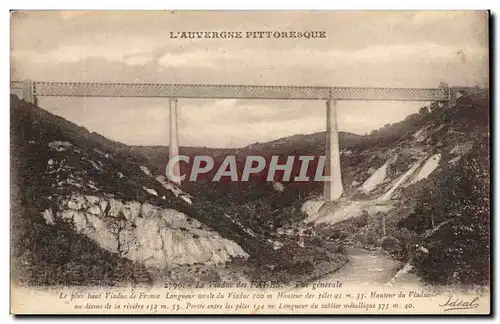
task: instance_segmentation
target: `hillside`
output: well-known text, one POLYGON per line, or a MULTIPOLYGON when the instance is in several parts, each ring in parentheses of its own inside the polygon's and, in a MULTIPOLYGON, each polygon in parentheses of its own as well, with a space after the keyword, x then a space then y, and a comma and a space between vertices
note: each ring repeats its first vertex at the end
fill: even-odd
MULTIPOLYGON (((483 283, 489 280, 489 199, 490 195, 489 162, 489 92, 479 89, 470 94, 464 93, 454 106, 435 102, 400 122, 385 126, 364 136, 341 133, 341 159, 344 194, 338 202, 326 202, 322 201, 322 183, 312 182, 301 183, 285 182, 279 191, 271 182, 259 181, 241 183, 201 181, 183 183, 185 190, 210 198, 247 228, 278 241, 286 239, 299 240, 305 236, 311 239, 372 249, 383 249, 402 262, 411 261, 421 277, 430 282, 445 283, 453 282, 472 283, 483 283)), ((297 135, 266 143, 258 143, 236 150, 221 151, 200 149, 193 151, 181 149, 181 153, 210 155, 220 162, 226 153, 236 152, 240 164, 247 155, 311 155, 318 156, 324 154, 324 132, 310 135, 297 135)), ((156 147, 151 162, 158 153, 164 155, 157 165, 165 165, 167 148, 156 147)), ((145 148, 133 148, 147 155, 145 148)))
MULTIPOLYGON (((344 247, 384 251, 403 264, 409 262, 421 278, 434 283, 486 283, 489 279, 490 227, 489 126, 489 93, 484 91, 465 95, 453 107, 436 103, 396 124, 388 125, 365 136, 342 133, 340 143, 344 194, 337 202, 324 202, 321 197, 323 184, 319 182, 266 182, 258 173, 256 180, 247 182, 211 181, 207 178, 194 182, 185 182, 179 187, 165 180, 163 174, 168 155, 167 147, 127 147, 11 96, 11 162, 12 206, 11 215, 13 274, 18 283, 37 285, 71 284, 86 285, 155 284, 168 281, 221 281, 230 280, 309 281, 335 271, 345 263, 344 247)), ((227 155, 235 154, 239 164, 249 155, 271 156, 308 155, 324 155, 324 132, 308 135, 297 135, 266 143, 256 143, 240 149, 181 148, 181 154, 213 156, 218 166, 227 155)))
MULTIPOLYGON (((110 141, 36 107, 11 97, 11 158, 13 190, 12 213, 13 254, 21 273, 26 273, 27 279, 39 284, 49 284, 67 280, 76 285, 82 280, 98 283, 116 284, 121 280, 120 276, 128 276, 127 268, 140 269, 140 273, 151 282, 151 275, 144 269, 152 267, 161 268, 175 265, 179 266, 197 263, 210 265, 227 262, 234 258, 249 258, 248 253, 228 236, 244 242, 250 236, 228 220, 211 218, 209 214, 199 215, 194 206, 199 203, 177 188, 162 185, 147 173, 147 168, 140 164, 140 160, 124 150, 124 146, 110 141), (83 275, 83 271, 88 268, 97 271, 95 278, 83 275), (220 226, 223 233, 216 232, 211 225, 220 226), (39 282, 36 273, 48 278, 39 282), (110 275, 109 283, 104 279, 110 275), (123 273, 115 269, 123 268, 123 273)), ((258 239, 253 239, 250 251, 260 250, 258 239)))
MULTIPOLYGON (((251 231, 231 215, 202 196, 196 196, 189 193, 151 172, 146 159, 124 145, 114 142, 12 96, 11 101, 11 147, 12 201, 11 218, 13 274, 16 281, 23 284, 40 285, 68 284, 73 285, 154 284, 160 281, 206 281, 233 280, 242 275, 252 281, 256 273, 277 269, 269 275, 269 279, 281 281, 308 274, 297 270, 303 260, 294 256, 311 254, 324 260, 317 269, 307 269, 315 276, 334 270, 342 264, 342 256, 338 255, 339 263, 331 262, 326 249, 311 245, 291 256, 275 249, 273 241, 267 236, 251 231)), ((330 256, 336 258, 335 250, 330 256)))
MULTIPOLYGON (((309 202, 308 217, 305 221, 323 235, 334 234, 340 241, 370 249, 384 249, 394 257, 404 262, 409 261, 421 278, 430 283, 445 284, 485 284, 489 282, 490 260, 490 170, 489 95, 485 90, 478 93, 464 96, 453 106, 440 106, 433 104, 430 109, 422 109, 419 118, 407 127, 402 135, 389 140, 378 142, 376 146, 360 151, 355 158, 358 162, 349 164, 344 168, 345 194, 339 202, 321 204, 317 199, 309 202)), ((390 125, 384 131, 391 132, 390 125)))

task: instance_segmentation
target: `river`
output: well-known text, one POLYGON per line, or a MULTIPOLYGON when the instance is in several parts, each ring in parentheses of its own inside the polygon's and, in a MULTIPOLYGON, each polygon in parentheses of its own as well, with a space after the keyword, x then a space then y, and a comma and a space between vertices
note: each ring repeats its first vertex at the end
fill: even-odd
MULTIPOLYGON (((318 281, 329 282, 337 280, 346 284, 365 285, 384 284, 391 280, 397 272, 403 265, 382 251, 372 251, 361 248, 353 247, 346 247, 345 250, 349 261, 337 271, 319 279, 318 281)), ((397 284, 405 283, 403 284, 420 285, 418 277, 413 274, 406 274, 396 281, 397 284)))

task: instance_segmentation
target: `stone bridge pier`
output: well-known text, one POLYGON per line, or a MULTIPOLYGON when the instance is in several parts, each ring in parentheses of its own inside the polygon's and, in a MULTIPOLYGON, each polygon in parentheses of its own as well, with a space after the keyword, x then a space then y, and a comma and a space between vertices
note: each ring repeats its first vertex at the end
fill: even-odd
MULTIPOLYGON (((179 156, 179 149, 178 126, 178 115, 177 111, 178 99, 176 98, 169 98, 169 112, 170 116, 169 121, 169 159, 175 158, 175 157, 179 156)), ((181 183, 180 176, 180 162, 176 162, 173 166, 172 172, 174 177, 173 182, 179 184, 181 183)))
POLYGON ((342 195, 343 190, 340 161, 339 139, 337 109, 337 100, 328 100, 326 103, 326 130, 325 153, 326 157, 325 168, 325 175, 330 176, 330 181, 325 181, 323 195, 325 200, 331 201, 332 200, 337 200, 342 195))

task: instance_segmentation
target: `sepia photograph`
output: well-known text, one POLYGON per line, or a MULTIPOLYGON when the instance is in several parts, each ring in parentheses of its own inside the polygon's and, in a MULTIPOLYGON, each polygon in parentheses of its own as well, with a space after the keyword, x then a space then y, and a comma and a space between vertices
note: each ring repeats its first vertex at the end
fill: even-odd
POLYGON ((490 32, 489 11, 111 11, 12 10, 10 19, 10 314, 199 314, 418 315, 490 314, 491 273, 490 32))

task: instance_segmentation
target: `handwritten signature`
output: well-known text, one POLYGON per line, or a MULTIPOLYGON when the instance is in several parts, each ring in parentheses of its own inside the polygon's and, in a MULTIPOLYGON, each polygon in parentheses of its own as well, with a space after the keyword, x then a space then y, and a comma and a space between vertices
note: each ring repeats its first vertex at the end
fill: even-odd
POLYGON ((448 300, 443 304, 439 304, 440 307, 447 307, 443 310, 446 311, 456 310, 467 309, 473 309, 479 307, 478 301, 480 297, 476 297, 471 300, 466 300, 462 299, 452 296, 450 296, 448 300))

